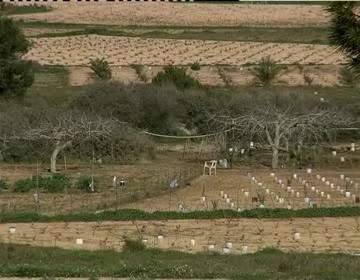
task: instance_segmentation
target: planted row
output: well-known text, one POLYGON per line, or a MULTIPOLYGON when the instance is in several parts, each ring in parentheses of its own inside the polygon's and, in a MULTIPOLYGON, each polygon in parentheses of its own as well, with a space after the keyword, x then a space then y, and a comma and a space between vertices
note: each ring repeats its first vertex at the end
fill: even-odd
POLYGON ((332 208, 309 208, 297 210, 292 210, 280 208, 270 209, 257 209, 245 210, 240 212, 231 210, 225 210, 205 211, 183 212, 167 211, 147 212, 137 209, 126 209, 106 211, 98 213, 78 213, 58 215, 51 216, 47 215, 39 215, 35 213, 9 213, 5 212, 0 214, 0 223, 33 222, 59 222, 64 221, 68 222, 87 221, 122 221, 145 220, 163 220, 202 219, 234 219, 239 218, 262 219, 272 219, 305 218, 328 217, 337 217, 360 216, 360 207, 334 207, 332 208))
POLYGON ((32 176, 31 178, 21 179, 17 181, 11 186, 4 178, 0 178, 0 190, 10 189, 15 192, 19 192, 23 193, 28 192, 35 189, 41 189, 51 193, 57 192, 61 192, 68 188, 72 187, 73 183, 74 183, 75 187, 82 191, 91 191, 92 187, 96 182, 96 178, 93 185, 93 178, 89 176, 81 176, 74 182, 72 182, 71 178, 64 174, 58 173, 50 176, 32 176))

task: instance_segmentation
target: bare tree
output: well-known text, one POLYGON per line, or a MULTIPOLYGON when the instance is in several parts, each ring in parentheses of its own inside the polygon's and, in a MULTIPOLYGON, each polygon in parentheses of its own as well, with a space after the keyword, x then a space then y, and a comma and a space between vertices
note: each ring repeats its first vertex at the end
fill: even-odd
POLYGON ((302 104, 298 98, 291 98, 283 99, 276 95, 266 96, 256 100, 248 100, 244 107, 239 109, 239 112, 232 115, 211 115, 210 120, 212 127, 219 131, 233 130, 234 137, 244 138, 250 141, 256 141, 268 144, 272 150, 272 168, 278 168, 279 152, 286 149, 289 143, 304 145, 305 143, 309 144, 320 143, 320 141, 331 140, 339 128, 349 125, 351 122, 351 116, 335 107, 324 106, 320 103, 310 104, 302 104))
POLYGON ((56 117, 50 116, 39 119, 37 123, 31 123, 33 124, 25 123, 23 131, 18 137, 21 139, 33 141, 42 140, 46 140, 49 144, 53 146, 52 153, 50 159, 51 165, 50 172, 56 172, 56 161, 59 153, 63 150, 73 145, 81 143, 90 140, 96 141, 112 137, 114 131, 118 128, 120 124, 118 121, 99 118, 100 117, 94 118, 83 114, 79 115, 71 113, 65 113, 56 117))

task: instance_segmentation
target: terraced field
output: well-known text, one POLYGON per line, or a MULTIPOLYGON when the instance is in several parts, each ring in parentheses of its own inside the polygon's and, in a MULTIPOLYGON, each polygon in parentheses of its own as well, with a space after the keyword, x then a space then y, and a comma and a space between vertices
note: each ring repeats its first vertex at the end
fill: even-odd
POLYGON ((88 36, 79 36, 32 39, 33 49, 24 57, 47 65, 60 65, 73 66, 88 65, 91 58, 104 58, 112 65, 130 65, 134 64, 157 65, 187 65, 197 61, 203 65, 238 65, 255 63, 264 57, 269 56, 279 64, 318 64, 337 65, 345 62, 344 56, 328 46, 303 44, 252 43, 246 42, 230 42, 162 39, 149 39, 90 35, 88 36))
POLYGON ((170 249, 188 252, 199 252, 213 250, 221 253, 224 247, 230 247, 230 251, 234 253, 252 253, 267 247, 275 247, 284 251, 327 253, 360 253, 360 242, 359 221, 358 217, 344 217, 346 218, 280 219, 233 219, 199 220, 138 221, 124 222, 76 222, 0 224, 0 232, 3 243, 30 244, 34 246, 55 246, 68 249, 113 250, 120 251, 126 238, 141 239, 150 248, 170 249), (9 228, 15 228, 15 232, 11 232, 9 228))
MULTIPOLYGON (((141 2, 140 3, 134 2, 130 3, 124 2, 109 3, 102 0, 98 2, 78 2, 73 0, 70 2, 63 3, 49 2, 44 4, 55 8, 54 10, 46 13, 20 15, 16 15, 15 18, 24 20, 72 23, 114 25, 153 25, 176 26, 238 26, 242 25, 255 26, 299 26, 303 27, 310 26, 319 26, 328 25, 329 16, 322 5, 263 5, 259 4, 255 5, 199 4, 194 3, 188 4, 177 3, 141 2)), ((24 5, 30 5, 26 2, 17 4, 24 5)))

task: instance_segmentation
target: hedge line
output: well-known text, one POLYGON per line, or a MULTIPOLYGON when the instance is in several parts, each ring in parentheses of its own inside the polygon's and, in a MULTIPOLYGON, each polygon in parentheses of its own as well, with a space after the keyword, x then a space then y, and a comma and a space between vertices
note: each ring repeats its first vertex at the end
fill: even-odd
POLYGON ((220 219, 243 218, 271 219, 272 218, 305 218, 328 217, 337 217, 360 216, 360 207, 337 207, 335 208, 308 208, 296 210, 292 210, 280 208, 274 209, 257 209, 245 210, 240 212, 232 210, 200 211, 189 212, 163 211, 152 212, 152 213, 136 209, 125 209, 110 211, 105 211, 98 213, 80 213, 57 215, 50 216, 48 215, 38 215, 35 213, 0 213, 0 223, 33 222, 58 222, 62 221, 66 222, 95 221, 122 221, 145 220, 171 220, 194 219, 220 219))

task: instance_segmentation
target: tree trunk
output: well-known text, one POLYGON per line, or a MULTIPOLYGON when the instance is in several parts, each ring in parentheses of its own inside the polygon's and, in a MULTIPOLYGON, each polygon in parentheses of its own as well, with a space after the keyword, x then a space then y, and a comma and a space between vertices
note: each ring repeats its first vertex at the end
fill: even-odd
POLYGON ((57 157, 59 153, 61 150, 61 148, 59 144, 56 144, 55 148, 52 153, 51 157, 50 161, 51 159, 51 168, 50 166, 51 173, 56 173, 56 163, 57 157))
POLYGON ((274 169, 278 168, 278 161, 280 145, 280 141, 281 137, 280 132, 280 125, 279 123, 275 123, 275 134, 274 139, 272 139, 269 131, 268 128, 265 128, 266 135, 269 143, 271 147, 273 152, 272 159, 272 168, 274 169))
POLYGON ((274 144, 272 148, 273 150, 272 167, 273 169, 278 168, 279 148, 280 150, 280 127, 279 123, 276 123, 275 126, 275 135, 273 143, 274 144))
POLYGON ((51 163, 50 169, 51 173, 56 173, 56 165, 57 157, 60 151, 61 151, 67 147, 71 145, 71 141, 64 143, 66 144, 61 145, 60 142, 61 141, 57 141, 55 145, 55 147, 53 151, 50 159, 51 163))
POLYGON ((286 140, 285 143, 286 147, 285 148, 287 153, 286 162, 289 162, 290 160, 290 152, 289 141, 286 140))
POLYGON ((278 163, 279 149, 275 147, 273 147, 272 162, 272 168, 274 169, 278 168, 278 163))

